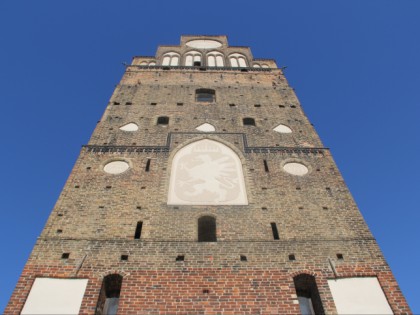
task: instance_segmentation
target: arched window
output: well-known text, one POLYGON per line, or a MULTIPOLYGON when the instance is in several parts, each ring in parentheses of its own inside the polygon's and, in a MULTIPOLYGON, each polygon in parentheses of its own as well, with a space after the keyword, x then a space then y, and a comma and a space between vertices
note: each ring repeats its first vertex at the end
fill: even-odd
POLYGON ((197 89, 196 92, 196 101, 199 102, 215 102, 215 90, 209 89, 197 89))
POLYGON ((224 65, 224 57, 222 53, 215 51, 207 54, 207 65, 210 67, 223 67, 224 65))
POLYGON ((310 314, 324 314, 323 306, 321 301, 315 279, 312 275, 306 274, 301 274, 294 277, 294 283, 299 303, 301 314, 307 315, 310 314))
POLYGON ((200 66, 202 65, 201 60, 201 53, 197 51, 189 51, 185 56, 185 66, 200 66))
POLYGON ((270 67, 266 64, 264 64, 263 63, 262 68, 268 68, 270 67))
POLYGON ((168 52, 170 53, 165 53, 163 56, 162 62, 162 66, 178 66, 179 62, 179 54, 174 52, 168 52))
POLYGON ((213 140, 205 139, 188 144, 177 152, 173 158, 172 162, 168 195, 168 205, 247 205, 248 203, 241 161, 237 154, 229 147, 219 142, 213 140))
POLYGON ((229 57, 230 63, 232 67, 247 67, 246 57, 244 55, 237 53, 236 53, 229 55, 229 57))
POLYGON ((153 61, 149 63, 149 66, 155 66, 156 64, 157 63, 153 61))
POLYGON ((247 118, 243 118, 243 125, 245 126, 249 125, 250 126, 255 126, 255 120, 254 118, 246 117, 247 118))
POLYGON ((217 241, 216 232, 216 220, 214 217, 208 216, 203 216, 198 219, 198 241, 201 242, 215 242, 217 241))
POLYGON ((147 62, 145 61, 144 61, 139 64, 142 66, 147 66, 147 62))
POLYGON ((118 307, 120 294, 122 283, 122 276, 117 274, 113 274, 105 277, 103 281, 101 290, 95 314, 100 315, 112 315, 117 314, 118 307))
POLYGON ((253 63, 253 68, 261 68, 261 66, 259 64, 255 63, 254 65, 253 63))

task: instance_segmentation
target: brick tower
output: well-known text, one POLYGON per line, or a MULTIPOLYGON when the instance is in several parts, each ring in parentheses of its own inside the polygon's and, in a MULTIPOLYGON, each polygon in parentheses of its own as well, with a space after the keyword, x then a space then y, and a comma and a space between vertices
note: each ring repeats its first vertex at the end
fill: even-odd
POLYGON ((134 57, 115 90, 88 144, 83 147, 79 157, 23 271, 6 310, 7 314, 133 314, 375 314, 406 314, 410 310, 383 256, 351 196, 328 149, 324 147, 280 69, 272 59, 254 59, 248 47, 228 46, 226 36, 182 36, 180 46, 159 46, 155 57, 134 57))

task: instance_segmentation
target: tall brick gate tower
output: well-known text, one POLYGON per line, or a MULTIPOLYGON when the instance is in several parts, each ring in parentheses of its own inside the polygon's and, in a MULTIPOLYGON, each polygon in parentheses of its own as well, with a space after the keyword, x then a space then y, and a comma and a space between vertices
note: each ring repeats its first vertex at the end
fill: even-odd
POLYGON ((90 140, 83 148, 71 174, 25 267, 6 310, 6 314, 91 314, 201 314, 406 314, 410 310, 383 256, 351 196, 328 150, 323 145, 282 72, 272 59, 254 59, 249 48, 228 46, 226 36, 182 36, 180 46, 160 46, 155 57, 134 57, 132 64, 128 66, 90 140))

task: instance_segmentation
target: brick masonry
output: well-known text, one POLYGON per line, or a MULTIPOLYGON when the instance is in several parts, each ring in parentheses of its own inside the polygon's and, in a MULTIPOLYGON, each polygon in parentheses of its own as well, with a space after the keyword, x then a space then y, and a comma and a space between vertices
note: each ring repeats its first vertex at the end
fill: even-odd
MULTIPOLYGON (((247 68, 247 70, 173 67, 138 67, 142 60, 154 60, 159 64, 162 53, 176 48, 181 54, 185 52, 184 46, 160 46, 156 57, 134 57, 132 66, 128 66, 89 142, 83 149, 21 275, 5 313, 20 314, 35 277, 76 278, 89 279, 80 314, 95 314, 103 278, 115 272, 123 276, 118 314, 299 314, 293 276, 305 273, 315 277, 325 314, 335 314, 336 309, 326 280, 338 277, 377 276, 394 314, 409 314, 410 310, 382 254, 361 215, 328 149, 324 147, 280 69, 269 59, 270 69, 247 68), (237 153, 242 163, 249 204, 245 206, 167 206, 168 187, 172 160, 177 151, 188 143, 205 138, 222 142, 237 153), (215 216, 217 224, 217 243, 197 243, 197 219, 203 215, 215 216), (131 168, 118 176, 103 172, 103 166, 111 160, 127 160, 131 168), (204 105, 195 102, 195 91, 198 87, 216 90, 216 102, 204 105), (297 161, 309 167, 309 173, 303 177, 287 174, 281 166, 290 161, 297 161), (216 133, 201 133, 194 128, 206 122, 215 126, 216 133), (118 128, 130 122, 139 124, 138 132, 124 132, 118 128), (280 134, 271 130, 281 123, 290 127, 294 133, 280 134), (143 222, 141 239, 133 239, 138 220, 143 222), (280 240, 273 240, 270 222, 276 222, 280 240), (249 116, 256 120, 256 126, 244 126, 241 120, 249 116), (156 124, 158 116, 169 116, 169 126, 156 124), (184 255, 185 261, 176 261, 177 255, 184 255), (145 169, 148 158, 151 162, 149 172, 145 169), (70 253, 69 259, 62 259, 62 253, 70 253), (128 255, 128 261, 121 261, 121 255, 128 255), (247 261, 240 261, 240 255, 246 256, 247 261), (268 173, 264 167, 265 159, 269 169, 268 173), (293 253, 297 260, 288 260, 293 253)), ((240 51, 253 61, 250 49, 229 47, 226 42, 221 50, 240 51)))

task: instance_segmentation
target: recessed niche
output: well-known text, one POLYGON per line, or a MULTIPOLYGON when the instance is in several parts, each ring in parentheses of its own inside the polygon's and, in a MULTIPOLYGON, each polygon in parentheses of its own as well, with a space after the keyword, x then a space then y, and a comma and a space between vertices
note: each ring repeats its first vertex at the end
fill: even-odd
POLYGON ((196 126, 196 130, 204 132, 213 132, 215 131, 215 127, 212 125, 208 123, 205 123, 201 125, 197 127, 196 126))
POLYGON ((285 171, 290 174, 298 176, 302 176, 307 174, 309 171, 307 167, 301 163, 291 162, 292 163, 288 163, 283 166, 284 171, 285 171))
POLYGON ((273 129, 275 131, 279 133, 292 133, 292 131, 288 126, 281 124, 279 125, 273 129))
POLYGON ((123 131, 127 131, 131 132, 136 131, 139 129, 138 125, 134 123, 128 123, 128 124, 121 126, 119 129, 123 131))
POLYGON ((113 161, 106 164, 103 169, 106 173, 111 174, 120 174, 128 170, 130 166, 129 165, 127 162, 123 161, 113 161))

